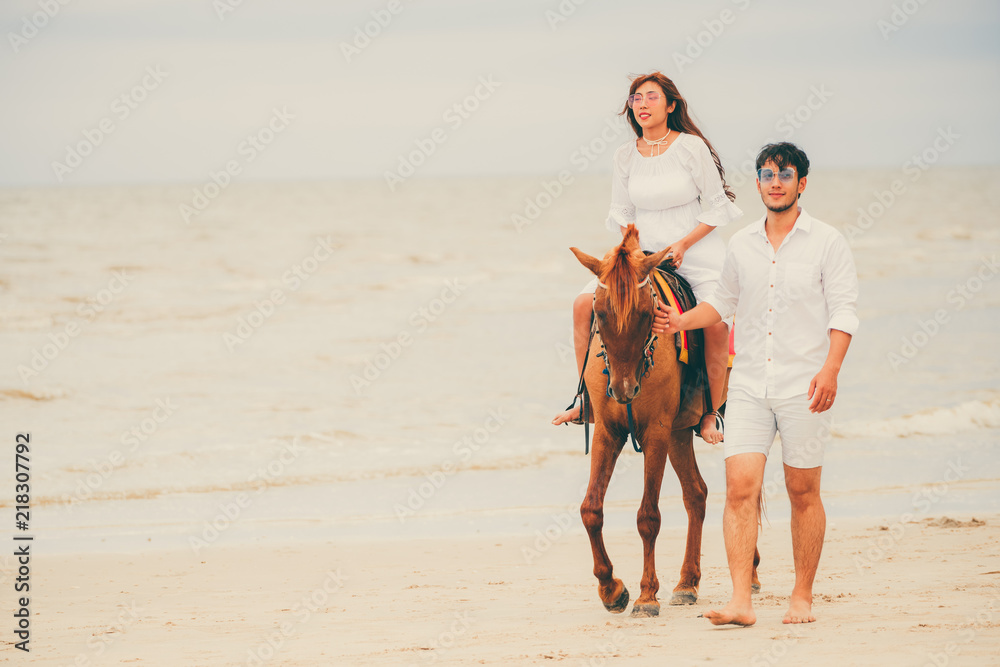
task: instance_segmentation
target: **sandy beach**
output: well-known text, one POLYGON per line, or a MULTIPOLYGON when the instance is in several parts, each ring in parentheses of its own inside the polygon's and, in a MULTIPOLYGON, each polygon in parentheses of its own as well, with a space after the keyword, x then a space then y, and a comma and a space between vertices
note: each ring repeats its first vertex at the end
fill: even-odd
MULTIPOLYGON (((0 107, 0 501, 0 667, 422 667, 431 665, 1000 667, 1000 1, 804 3, 586 2, 123 0, 12 0, 0 3, 4 102, 0 107), (688 521, 679 480, 668 465, 659 492, 658 617, 630 617, 642 576, 642 542, 635 523, 645 483, 644 454, 625 443, 603 500, 604 537, 615 572, 631 594, 624 614, 609 614, 599 598, 590 541, 579 512, 592 468, 580 426, 552 426, 579 386, 572 306, 593 275, 570 249, 600 258, 622 242, 617 220, 635 203, 644 247, 670 243, 686 274, 705 286, 725 244, 766 215, 756 160, 763 146, 789 140, 809 156, 794 163, 801 209, 844 235, 858 274, 857 328, 839 372, 820 481, 828 526, 814 590, 815 624, 783 625, 795 576, 780 434, 764 468, 757 622, 751 627, 715 627, 702 615, 725 606, 732 594, 722 528, 726 489, 724 448, 693 438, 694 459, 707 488, 698 601, 667 607, 680 574, 688 521), (723 216, 715 165, 741 213, 723 216), (645 225, 647 209, 661 209, 662 230, 645 225)), ((755 317, 736 317, 735 347, 766 320, 768 369, 786 359, 787 345, 820 358, 825 342, 785 333, 807 321, 784 309, 805 283, 836 293, 828 262, 798 253, 828 228, 802 225, 778 245, 769 280, 739 279, 774 301, 755 317)), ((646 453, 656 437, 659 378, 646 383, 631 412, 646 453)), ((674 372, 669 337, 660 336, 650 374, 674 372)), ((809 391, 774 368, 772 397, 809 391)), ((772 207, 788 174, 762 192, 772 207)))
MULTIPOLYGON (((969 517, 931 517, 909 523, 842 520, 831 523, 816 586, 816 624, 786 627, 781 622, 793 578, 788 523, 773 523, 762 531, 761 594, 755 598, 759 622, 752 628, 715 628, 698 614, 726 601, 729 590, 720 530, 707 530, 703 550, 703 579, 698 604, 687 607, 663 607, 659 618, 639 619, 606 613, 597 598, 587 537, 580 526, 528 536, 503 535, 445 539, 304 542, 216 548, 197 559, 188 550, 39 557, 35 566, 45 584, 36 599, 32 663, 42 665, 358 665, 499 664, 854 665, 996 665, 1000 651, 1000 558, 1000 515, 969 517)), ((618 574, 636 597, 641 569, 641 543, 635 531, 619 530, 608 534, 608 545, 618 574)), ((662 531, 657 547, 662 599, 668 596, 679 566, 684 531, 673 527, 662 531)))
MULTIPOLYGON (((1000 360, 995 350, 1000 284, 995 273, 997 170, 940 170, 872 224, 859 228, 856 210, 869 205, 864 189, 899 176, 889 171, 816 173, 808 211, 850 234, 861 280, 860 329, 842 370, 833 439, 824 463, 823 490, 830 523, 816 590, 817 624, 792 631, 781 623, 792 582, 792 560, 779 448, 773 449, 764 478, 770 524, 763 532, 759 623, 751 629, 715 629, 697 615, 728 600, 729 584, 721 533, 724 469, 721 451, 695 440, 698 462, 709 488, 700 601, 692 608, 665 608, 655 620, 609 615, 597 599, 590 549, 577 512, 589 472, 580 429, 548 425, 575 385, 568 305, 589 277, 566 247, 601 253, 615 240, 600 224, 607 209, 607 177, 583 176, 530 226, 517 230, 509 217, 542 187, 536 178, 416 180, 387 200, 380 182, 234 185, 190 227, 176 213, 190 188, 162 186, 0 190, 0 211, 25 225, 8 226, 0 251, 0 348, 5 360, 0 401, 10 433, 31 432, 31 654, 16 651, 12 627, 3 634, 1 660, 43 665, 203 665, 644 664, 810 664, 977 665, 997 663, 1000 500, 1000 360)), ((638 598, 642 548, 634 523, 642 486, 642 458, 627 447, 608 491, 605 526, 616 573, 638 598)), ((663 524, 657 552, 662 601, 676 582, 685 520, 676 477, 666 474, 660 500, 663 524)), ((9 540, 0 561, 4 614, 14 613, 17 566, 9 540)), ((13 516, 13 470, 0 477, 0 508, 13 516)), ((749 183, 737 191, 750 223, 758 214, 749 183)))

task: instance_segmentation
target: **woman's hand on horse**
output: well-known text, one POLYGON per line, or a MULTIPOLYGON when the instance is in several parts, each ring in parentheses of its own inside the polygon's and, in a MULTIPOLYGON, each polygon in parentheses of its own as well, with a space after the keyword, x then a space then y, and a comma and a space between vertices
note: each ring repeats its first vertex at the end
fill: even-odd
POLYGON ((654 315, 653 332, 659 335, 667 335, 674 334, 681 330, 681 313, 670 305, 658 302, 657 305, 657 311, 654 315))
POLYGON ((668 253, 667 258, 672 262, 675 269, 680 267, 685 253, 688 247, 681 241, 678 241, 668 246, 668 253))

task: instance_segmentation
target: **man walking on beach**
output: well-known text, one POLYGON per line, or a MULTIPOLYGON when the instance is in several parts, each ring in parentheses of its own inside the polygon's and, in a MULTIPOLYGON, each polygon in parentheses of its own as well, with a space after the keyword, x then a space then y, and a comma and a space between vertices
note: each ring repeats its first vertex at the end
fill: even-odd
POLYGON ((756 619, 751 600, 752 561, 758 536, 759 504, 766 459, 776 432, 780 432, 785 481, 790 501, 795 583, 784 623, 812 623, 812 588, 824 540, 826 519, 819 491, 824 448, 830 436, 830 412, 837 394, 837 377, 858 322, 856 311, 859 281, 846 239, 834 228, 810 216, 797 202, 805 189, 809 160, 796 145, 783 143, 765 145, 756 159, 757 188, 767 209, 766 216, 731 237, 719 287, 714 295, 684 314, 662 305, 653 330, 660 335, 701 328, 736 315, 735 356, 730 381, 726 414, 725 447, 727 494, 723 520, 725 543, 733 587, 732 598, 725 608, 704 613, 713 624, 753 625, 756 619))

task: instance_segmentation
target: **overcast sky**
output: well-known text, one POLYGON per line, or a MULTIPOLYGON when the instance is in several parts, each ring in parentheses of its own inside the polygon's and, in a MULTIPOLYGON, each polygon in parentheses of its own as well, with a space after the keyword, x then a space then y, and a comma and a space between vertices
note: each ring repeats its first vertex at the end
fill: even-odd
MULTIPOLYGON (((951 130, 939 164, 997 164, 1000 157, 1000 3, 993 1, 852 0, 826 3, 753 0, 691 2, 584 0, 346 0, 61 0, 5 0, 0 7, 0 80, 4 96, 0 111, 0 186, 197 181, 235 161, 244 179, 384 178, 415 150, 418 175, 552 174, 579 161, 578 148, 598 140, 626 96, 630 75, 658 69, 675 80, 699 122, 731 170, 768 139, 791 139, 805 148, 816 166, 900 166, 951 130), (366 25, 373 39, 356 39, 366 25)), ((587 162, 590 170, 608 170, 610 150, 587 162)), ((606 130, 615 145, 628 136, 606 130)))

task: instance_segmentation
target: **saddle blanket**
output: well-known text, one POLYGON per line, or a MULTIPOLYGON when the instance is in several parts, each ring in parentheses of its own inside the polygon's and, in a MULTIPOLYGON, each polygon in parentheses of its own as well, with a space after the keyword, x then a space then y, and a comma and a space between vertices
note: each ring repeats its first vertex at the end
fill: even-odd
MULTIPOLYGON (((686 309, 683 304, 694 304, 693 292, 688 288, 688 293, 680 296, 675 292, 674 285, 683 290, 687 285, 678 281, 671 281, 666 272, 661 269, 655 269, 652 274, 665 298, 672 307, 683 313, 686 309)), ((689 360, 690 342, 687 330, 677 333, 678 343, 678 357, 681 362, 687 364, 689 360)), ((731 369, 735 355, 734 338, 735 327, 731 327, 729 333, 729 344, 728 367, 731 369)))

